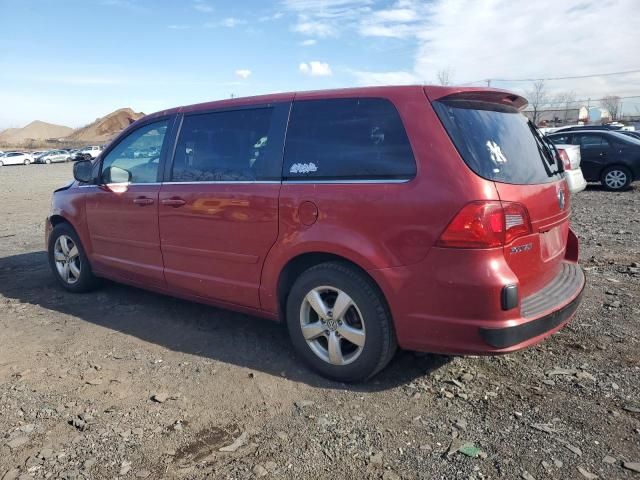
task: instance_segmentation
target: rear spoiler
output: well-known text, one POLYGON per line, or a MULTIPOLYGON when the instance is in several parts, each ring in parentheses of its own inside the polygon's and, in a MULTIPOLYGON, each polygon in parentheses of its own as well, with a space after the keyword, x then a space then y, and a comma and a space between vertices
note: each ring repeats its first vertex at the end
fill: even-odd
POLYGON ((424 89, 426 95, 430 102, 441 100, 471 100, 489 102, 513 107, 520 110, 526 107, 528 103, 525 98, 511 92, 504 90, 488 88, 468 87, 449 87, 427 86, 424 89))

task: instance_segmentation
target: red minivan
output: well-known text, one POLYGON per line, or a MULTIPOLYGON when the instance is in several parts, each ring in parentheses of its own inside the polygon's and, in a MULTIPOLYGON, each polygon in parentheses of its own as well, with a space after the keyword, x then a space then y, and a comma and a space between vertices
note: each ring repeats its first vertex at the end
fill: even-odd
POLYGON ((123 131, 94 161, 74 164, 75 182, 55 191, 47 224, 47 244, 52 271, 63 287, 75 293, 90 290, 99 276, 150 290, 286 322, 296 352, 319 373, 344 382, 368 379, 386 366, 397 348, 453 354, 503 354, 535 344, 561 328, 575 313, 586 280, 578 261, 578 241, 569 224, 570 199, 561 164, 521 112, 527 100, 507 91, 479 88, 401 86, 290 93, 227 100, 165 110, 142 118, 123 131))

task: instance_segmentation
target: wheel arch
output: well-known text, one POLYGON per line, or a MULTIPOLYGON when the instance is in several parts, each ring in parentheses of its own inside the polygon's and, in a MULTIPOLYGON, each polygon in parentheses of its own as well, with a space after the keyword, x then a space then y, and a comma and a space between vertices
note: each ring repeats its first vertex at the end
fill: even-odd
POLYGON ((289 259, 279 273, 276 285, 276 293, 278 312, 278 318, 282 320, 286 311, 286 305, 288 294, 297 278, 306 270, 316 265, 329 262, 339 262, 350 266, 355 269, 371 281, 372 285, 378 290, 385 305, 392 318, 390 307, 383 289, 367 271, 367 270, 354 261, 346 257, 334 253, 319 251, 312 251, 299 254, 289 259))
POLYGON ((61 223, 67 223, 75 229, 75 228, 69 219, 59 214, 53 214, 48 219, 52 227, 55 227, 61 223))

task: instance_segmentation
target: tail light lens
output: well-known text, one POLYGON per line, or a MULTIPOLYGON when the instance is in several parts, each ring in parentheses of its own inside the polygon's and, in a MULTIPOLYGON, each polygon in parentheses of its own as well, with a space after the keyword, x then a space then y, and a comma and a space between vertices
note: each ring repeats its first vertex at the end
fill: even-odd
POLYGON ((518 203, 494 201, 477 201, 468 204, 460 210, 444 231, 437 243, 438 246, 453 248, 493 248, 502 246, 510 243, 518 237, 530 234, 532 230, 528 213, 525 207, 518 203))
POLYGON ((570 159, 567 153, 564 149, 559 148, 558 150, 561 161, 562 159, 563 166, 565 171, 571 169, 571 166, 570 159))

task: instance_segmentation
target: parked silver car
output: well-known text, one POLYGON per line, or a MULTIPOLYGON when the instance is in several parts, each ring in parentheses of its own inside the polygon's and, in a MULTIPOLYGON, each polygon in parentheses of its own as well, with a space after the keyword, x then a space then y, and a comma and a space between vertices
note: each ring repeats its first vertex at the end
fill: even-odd
POLYGON ((36 159, 36 163, 41 163, 48 164, 52 163, 65 162, 69 161, 69 152, 62 150, 53 150, 44 153, 36 159))

